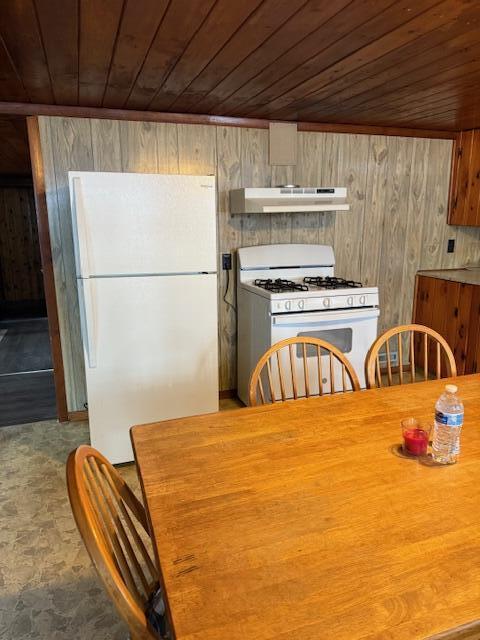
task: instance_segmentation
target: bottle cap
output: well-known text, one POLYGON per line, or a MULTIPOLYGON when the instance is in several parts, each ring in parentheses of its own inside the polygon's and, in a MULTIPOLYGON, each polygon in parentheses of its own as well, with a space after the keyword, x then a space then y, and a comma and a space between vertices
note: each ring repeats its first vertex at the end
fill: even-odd
POLYGON ((445 387, 445 391, 448 393, 453 394, 457 393, 458 389, 458 388, 456 385, 452 384, 447 384, 445 387))

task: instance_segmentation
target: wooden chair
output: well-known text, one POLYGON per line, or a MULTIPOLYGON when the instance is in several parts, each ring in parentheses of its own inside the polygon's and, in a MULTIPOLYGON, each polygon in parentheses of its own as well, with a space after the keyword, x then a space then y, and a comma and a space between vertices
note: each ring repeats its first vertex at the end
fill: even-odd
POLYGON ((384 383, 388 386, 429 379, 429 373, 433 370, 436 378, 447 377, 456 377, 457 371, 454 356, 447 342, 440 334, 426 326, 414 324, 397 326, 385 332, 373 343, 367 355, 365 363, 365 374, 368 388, 382 387, 384 383), (397 353, 397 365, 393 368, 391 355, 395 349, 397 353), (381 367, 380 354, 383 348, 386 367, 381 367), (408 353, 408 364, 403 364, 403 355, 406 349, 408 353), (417 375, 417 364, 419 369, 423 369, 423 374, 417 375), (396 343, 392 348, 391 339, 396 343))
POLYGON ((338 391, 360 390, 359 380, 353 367, 341 351, 328 342, 316 338, 298 336, 280 341, 267 350, 258 362, 250 378, 249 391, 249 402, 251 406, 257 406, 259 398, 262 404, 334 393, 338 391), (297 361, 301 362, 301 375, 297 376, 297 361), (321 361, 328 358, 328 364, 321 361), (340 377, 342 382, 336 383, 340 377), (297 349, 297 357, 294 356, 297 349))
POLYGON ((67 486, 72 510, 79 530, 91 559, 108 594, 130 629, 131 638, 138 640, 158 640, 158 635, 149 627, 145 612, 149 596, 158 588, 158 572, 137 528, 136 522, 143 528, 143 539, 148 531, 146 514, 142 505, 116 470, 98 451, 88 446, 80 446, 70 454, 67 463, 67 486))

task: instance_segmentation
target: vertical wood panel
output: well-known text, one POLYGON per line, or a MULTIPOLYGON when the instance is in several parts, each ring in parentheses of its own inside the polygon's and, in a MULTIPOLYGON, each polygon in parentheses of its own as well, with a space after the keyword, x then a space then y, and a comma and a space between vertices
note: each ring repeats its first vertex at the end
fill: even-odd
POLYGON ((362 243, 358 241, 362 234, 364 222, 367 174, 367 161, 369 149, 369 141, 367 136, 353 135, 339 136, 338 146, 339 150, 336 180, 336 186, 346 186, 349 194, 350 213, 336 213, 335 220, 334 239, 336 267, 337 272, 346 278, 356 280, 360 279, 362 243))
MULTIPOLYGON (((268 130, 243 128, 241 132, 241 162, 242 184, 254 187, 259 187, 271 184, 271 167, 268 163, 268 130)), ((242 218, 242 246, 270 243, 271 231, 271 214, 244 214, 242 218)))
MULTIPOLYGON (((62 337, 69 355, 65 357, 70 411, 82 409, 82 372, 72 364, 80 349, 80 335, 68 324, 78 310, 67 291, 72 282, 73 256, 69 236, 69 211, 65 188, 66 168, 173 173, 216 174, 218 194, 218 266, 222 252, 234 253, 239 246, 276 242, 333 243, 336 255, 338 276, 359 278, 367 285, 381 284, 383 327, 410 319, 415 272, 420 268, 440 268, 447 259, 450 266, 460 266, 464 259, 480 259, 479 230, 463 228, 458 238, 458 250, 446 258, 446 239, 459 231, 445 223, 451 150, 451 141, 358 135, 301 132, 298 136, 298 164, 294 167, 271 167, 268 163, 268 131, 256 129, 98 120, 67 120, 59 118, 41 118, 48 193, 48 202, 59 307, 62 320, 62 337), (234 187, 275 185, 291 180, 301 185, 348 186, 351 213, 251 215, 231 216, 229 212, 229 189, 234 187)), ((226 273, 219 270, 219 303, 220 381, 222 389, 234 388, 236 383, 236 320, 234 311, 222 299, 226 285, 226 273)), ((235 270, 232 271, 227 301, 235 304, 235 270)))
POLYGON ((367 286, 375 286, 379 279, 382 236, 385 212, 385 190, 387 182, 388 170, 389 139, 385 136, 370 136, 370 145, 368 159, 368 172, 366 192, 366 200, 362 241, 361 280, 367 286))
POLYGON ((238 188, 242 185, 241 172, 241 132, 239 128, 225 127, 218 127, 216 140, 217 148, 217 180, 218 236, 219 258, 218 262, 219 272, 219 340, 220 378, 222 388, 230 389, 236 387, 236 315, 234 309, 236 305, 236 256, 235 251, 241 244, 242 231, 241 226, 241 216, 230 214, 229 197, 230 189, 238 188), (232 253, 232 269, 228 276, 229 287, 227 293, 227 273, 221 269, 221 253, 232 253), (223 300, 223 295, 230 304, 226 304, 223 300))
POLYGON ((67 401, 69 410, 82 410, 87 401, 84 365, 76 281, 68 176, 68 170, 93 170, 93 150, 90 121, 85 119, 52 118, 48 143, 50 147, 50 157, 45 165, 46 177, 53 162, 53 175, 49 176, 47 187, 47 206, 53 208, 50 223, 53 258, 55 264, 60 253, 62 260, 59 282, 56 271, 57 293, 57 300, 62 341, 62 348, 66 378, 67 401))

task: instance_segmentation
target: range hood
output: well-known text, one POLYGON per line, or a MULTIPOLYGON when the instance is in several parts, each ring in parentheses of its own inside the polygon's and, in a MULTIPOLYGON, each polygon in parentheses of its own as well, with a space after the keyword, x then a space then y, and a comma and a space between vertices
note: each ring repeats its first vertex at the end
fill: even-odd
POLYGON ((312 212, 333 211, 349 211, 350 207, 346 202, 347 192, 346 188, 342 187, 327 188, 321 187, 306 187, 287 186, 283 187, 261 188, 244 188, 230 191, 230 210, 231 214, 252 213, 312 212))

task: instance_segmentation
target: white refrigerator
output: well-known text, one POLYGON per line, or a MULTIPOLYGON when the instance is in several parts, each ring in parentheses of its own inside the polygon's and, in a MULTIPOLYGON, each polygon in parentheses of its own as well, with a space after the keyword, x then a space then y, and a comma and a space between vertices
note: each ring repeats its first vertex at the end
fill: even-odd
POLYGON ((211 176, 200 176, 89 172, 69 172, 69 178, 78 292, 86 373, 88 407, 91 443, 115 464, 134 460, 128 430, 133 425, 210 412, 218 410, 218 349, 215 179, 211 176))

